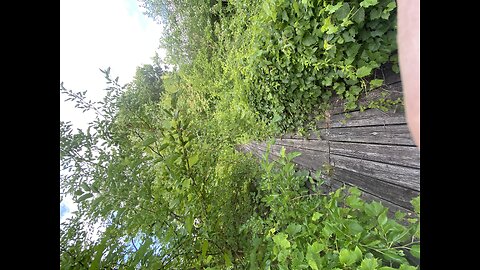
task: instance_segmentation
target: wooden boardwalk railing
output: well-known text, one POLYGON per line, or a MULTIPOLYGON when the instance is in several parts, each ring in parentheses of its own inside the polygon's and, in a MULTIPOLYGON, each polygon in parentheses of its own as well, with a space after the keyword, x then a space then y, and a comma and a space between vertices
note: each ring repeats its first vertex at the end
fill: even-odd
MULTIPOLYGON (((408 213, 414 211, 409 201, 420 194, 420 154, 419 150, 412 141, 406 122, 402 105, 388 112, 384 112, 377 109, 368 109, 362 112, 357 110, 344 113, 342 100, 338 100, 333 103, 332 109, 327 112, 327 120, 317 123, 318 130, 309 134, 304 138, 297 135, 287 134, 276 140, 275 144, 271 146, 271 157, 274 161, 279 157, 281 148, 285 146, 286 152, 302 152, 301 156, 295 158, 294 162, 301 168, 312 172, 330 167, 331 171, 323 176, 326 181, 326 188, 335 189, 345 184, 358 187, 363 191, 365 200, 379 200, 393 212, 400 210, 408 213)), ((370 92, 360 99, 360 104, 366 104, 385 95, 392 100, 402 96, 400 77, 395 74, 388 74, 385 79, 386 85, 370 92)), ((250 152, 260 158, 266 150, 266 142, 253 142, 242 147, 244 151, 250 152)))

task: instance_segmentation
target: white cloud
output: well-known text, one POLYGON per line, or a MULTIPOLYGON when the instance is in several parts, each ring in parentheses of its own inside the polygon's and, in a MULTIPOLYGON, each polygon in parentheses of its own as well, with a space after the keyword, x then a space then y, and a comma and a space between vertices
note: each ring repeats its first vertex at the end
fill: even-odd
POLYGON ((72 196, 68 195, 67 194, 61 203, 61 208, 63 205, 67 209, 64 213, 64 214, 60 216, 60 223, 64 222, 65 221, 69 218, 73 216, 72 212, 75 211, 77 211, 77 205, 73 200, 72 196))
MULTIPOLYGON (((159 52, 160 57, 164 57, 164 50, 158 50, 159 39, 162 31, 161 26, 155 23, 144 15, 135 0, 61 0, 60 19, 60 81, 63 81, 66 88, 78 91, 88 90, 86 96, 94 100, 99 100, 103 97, 104 89, 106 85, 102 73, 98 70, 111 66, 111 75, 120 77, 119 82, 123 84, 128 82, 133 78, 137 65, 150 63, 155 51, 159 52)), ((60 120, 67 121, 72 121, 74 128, 86 128, 88 122, 93 120, 93 114, 85 114, 75 108, 73 103, 63 101, 66 97, 62 95, 60 99, 60 120)), ((61 222, 72 216, 71 211, 75 211, 77 207, 70 196, 66 196, 62 202, 68 209, 61 218, 61 222)))
MULTIPOLYGON (((112 75, 119 76, 121 85, 133 79, 136 67, 142 64, 150 63, 150 59, 157 50, 162 57, 163 51, 158 51, 158 46, 162 28, 152 20, 143 15, 135 0, 61 0, 60 49, 60 78, 66 88, 81 91, 88 90, 87 97, 97 100, 101 99, 104 93, 105 81, 99 68, 103 69, 110 66, 112 75)), ((93 119, 91 115, 87 117, 78 110, 74 110, 73 103, 63 103, 65 97, 61 96, 61 120, 71 120, 76 127, 85 128, 88 121, 93 119)))

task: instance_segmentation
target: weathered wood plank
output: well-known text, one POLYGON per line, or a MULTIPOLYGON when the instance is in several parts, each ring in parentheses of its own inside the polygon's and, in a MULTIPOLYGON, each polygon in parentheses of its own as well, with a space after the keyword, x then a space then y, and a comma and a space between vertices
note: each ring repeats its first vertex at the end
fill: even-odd
MULTIPOLYGON (((251 143, 245 146, 245 150, 251 153, 260 160, 263 160, 263 154, 265 153, 265 149, 263 149, 257 146, 258 145, 254 142, 251 142, 251 143)), ((276 159, 270 155, 269 157, 269 161, 272 161, 276 159)))
POLYGON ((420 169, 420 152, 418 148, 413 146, 378 145, 374 144, 354 143, 334 142, 330 142, 330 153, 338 155, 347 156, 354 158, 381 162, 396 165, 416 168, 420 169))
POLYGON ((350 142, 367 143, 386 144, 399 145, 416 146, 411 138, 410 133, 406 124, 401 125, 374 126, 360 127, 334 128, 321 130, 321 138, 326 140, 333 141, 350 142))
POLYGON ((305 135, 301 135, 293 133, 287 133, 282 135, 280 139, 288 139, 307 140, 320 140, 320 131, 318 130, 316 131, 310 131, 305 135))
MULTIPOLYGON (((339 158, 335 159, 335 154, 332 162, 337 162, 332 175, 329 177, 325 177, 325 183, 326 191, 334 191, 345 184, 349 186, 357 186, 363 191, 362 198, 369 202, 373 200, 382 202, 382 204, 390 209, 389 216, 391 216, 398 210, 408 213, 413 213, 409 200, 415 197, 419 194, 419 184, 416 191, 401 186, 397 186, 393 183, 380 181, 376 178, 362 174, 365 172, 355 172, 355 168, 350 167, 346 169, 338 165, 339 158), (353 168, 353 172, 349 169, 353 168)), ((255 142, 244 148, 249 151, 261 159, 265 151, 266 143, 261 143, 255 142)), ((316 164, 312 166, 310 152, 303 156, 310 156, 310 162, 305 160, 294 160, 298 168, 313 171, 317 170, 320 167, 316 164)), ((274 145, 272 151, 269 156, 270 161, 278 159, 278 155, 281 148, 279 145, 274 145)), ((395 170, 388 170, 388 173, 396 174, 395 170)), ((360 167, 368 167, 361 164, 360 167)), ((291 151, 286 150, 287 153, 291 151)), ((360 161, 355 159, 352 160, 360 161)))
MULTIPOLYGON (((275 144, 271 146, 270 151, 271 155, 278 157, 280 156, 280 152, 282 147, 286 148, 285 149, 286 153, 295 152, 299 152, 303 153, 299 156, 294 158, 293 162, 307 169, 316 170, 320 169, 325 164, 329 163, 328 155, 328 151, 321 151, 305 149, 300 149, 289 146, 279 145, 275 144)), ((256 145, 260 151, 266 151, 266 144, 260 143, 256 145)))
MULTIPOLYGON (((303 153, 299 156, 294 158, 293 161, 294 162, 306 168, 314 170, 318 170, 322 168, 325 164, 329 164, 328 153, 329 152, 323 152, 304 149, 302 149, 301 153, 303 153)), ((296 149, 288 148, 288 152, 293 151, 299 151, 296 149)))
POLYGON ((317 127, 322 128, 350 127, 365 126, 383 125, 402 124, 406 124, 405 114, 404 114, 403 110, 392 111, 384 112, 378 109, 368 109, 362 112, 357 111, 345 114, 339 114, 331 116, 330 121, 321 121, 317 123, 317 127))
MULTIPOLYGON (((399 206, 390 202, 384 200, 376 196, 366 192, 362 192, 361 198, 370 203, 370 202, 374 201, 381 202, 384 206, 388 208, 389 210, 387 214, 389 218, 394 218, 394 216, 395 212, 400 211, 408 214, 409 215, 415 215, 413 211, 409 209, 399 206)), ((403 224, 405 225, 409 222, 405 222, 403 224)))
POLYGON ((328 142, 326 141, 317 140, 297 139, 278 139, 275 144, 280 145, 287 146, 299 149, 306 149, 327 152, 329 151, 328 142))
POLYGON ((420 173, 419 169, 410 168, 371 161, 337 155, 330 154, 330 160, 331 164, 334 168, 338 168, 350 171, 367 176, 396 185, 409 188, 420 192, 420 181, 419 179, 420 173))
POLYGON ((378 197, 382 199, 403 207, 410 210, 414 210, 411 205, 410 200, 419 195, 419 191, 414 190, 386 182, 380 181, 373 177, 360 174, 349 170, 337 167, 333 169, 332 179, 348 183, 356 186, 365 191, 378 197))
MULTIPOLYGON (((408 214, 412 214, 415 213, 411 210, 390 202, 383 199, 373 194, 371 194, 364 190, 360 187, 358 187, 362 192, 361 198, 367 202, 378 201, 376 202, 381 202, 385 207, 389 208, 388 216, 393 219, 394 214, 396 211, 400 211, 404 212, 408 214)), ((335 191, 336 190, 344 185, 346 185, 348 190, 348 187, 354 186, 356 186, 352 184, 347 182, 336 180, 338 179, 331 178, 328 182, 328 187, 331 191, 335 191)))

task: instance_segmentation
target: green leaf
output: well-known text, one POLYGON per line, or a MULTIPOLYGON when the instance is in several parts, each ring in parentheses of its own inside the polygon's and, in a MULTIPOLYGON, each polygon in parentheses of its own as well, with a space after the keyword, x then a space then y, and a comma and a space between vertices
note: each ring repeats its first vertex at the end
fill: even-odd
POLYGON ((346 52, 348 57, 352 57, 351 58, 355 57, 358 53, 359 50, 361 46, 361 44, 355 43, 351 45, 350 45, 347 50, 346 52))
POLYGON ((327 76, 327 78, 326 76, 322 82, 323 85, 328 86, 332 85, 332 77, 327 76))
POLYGON ((334 83, 338 86, 335 87, 334 85, 335 90, 338 95, 340 95, 344 93, 346 89, 345 85, 343 83, 341 84, 334 83))
POLYGON ((380 18, 382 14, 382 10, 378 8, 374 8, 370 13, 370 19, 372 20, 376 20, 380 18))
POLYGON ((83 194, 85 192, 83 191, 79 189, 80 190, 75 191, 74 194, 74 195, 79 196, 83 194))
POLYGON ((348 229, 350 234, 353 235, 359 234, 359 233, 363 232, 364 229, 358 221, 354 220, 349 220, 347 224, 347 229, 348 229))
POLYGON ((389 261, 397 263, 405 263, 407 262, 405 258, 402 256, 398 254, 398 251, 389 249, 391 250, 388 250, 384 251, 383 256, 387 261, 389 261))
POLYGON ((355 196, 361 196, 362 193, 358 187, 350 187, 348 190, 349 193, 355 196))
POLYGON ((402 264, 399 269, 400 270, 415 270, 418 268, 416 267, 405 264, 402 264))
POLYGON ((191 184, 191 180, 190 178, 186 178, 182 183, 182 187, 185 189, 189 189, 191 184))
POLYGON ((388 219, 386 215, 386 212, 384 212, 378 216, 377 220, 380 226, 384 226, 387 223, 388 219))
POLYGON ((416 196, 418 197, 412 199, 411 202, 412 206, 414 207, 414 211, 419 214, 420 214, 420 196, 416 196))
POLYGON ((292 223, 288 225, 285 231, 289 234, 288 235, 294 236, 295 235, 301 231, 302 227, 303 226, 295 223, 292 223))
POLYGON ((86 191, 91 191, 91 189, 87 184, 86 182, 83 182, 79 185, 86 191))
POLYGON ((362 90, 362 88, 356 85, 354 85, 349 88, 349 89, 352 95, 353 94, 354 96, 358 96, 362 90))
POLYGON ((322 216, 324 215, 318 212, 314 212, 314 214, 313 214, 311 219, 313 220, 311 221, 316 221, 322 216))
POLYGON ((378 4, 378 0, 365 0, 361 2, 360 5, 361 7, 365 7, 365 8, 378 4))
POLYGON ((333 48, 335 46, 330 44, 329 44, 326 39, 325 41, 324 39, 324 49, 328 51, 329 50, 333 48))
POLYGON ((213 258, 213 256, 212 255, 208 255, 205 261, 206 265, 207 263, 208 265, 213 258))
POLYGON ((92 185, 91 188, 92 191, 96 193, 99 193, 99 191, 97 187, 95 186, 97 185, 92 185))
POLYGON ((395 1, 391 1, 393 2, 388 3, 386 9, 385 8, 384 12, 389 12, 396 8, 397 6, 395 1))
POLYGON ((354 253, 356 257, 356 261, 360 260, 362 258, 363 254, 359 247, 357 246, 356 245, 354 252, 354 253))
POLYGON ((95 270, 100 269, 99 264, 100 264, 103 253, 106 247, 106 238, 103 238, 101 241, 94 249, 96 253, 94 258, 89 268, 89 270, 95 270))
POLYGON ((360 8, 355 14, 356 15, 352 16, 353 21, 357 22, 355 23, 360 23, 364 21, 365 17, 365 12, 364 8, 360 8))
POLYGON ((278 233, 278 234, 272 237, 272 238, 276 245, 281 246, 283 248, 288 248, 290 247, 290 243, 287 239, 288 235, 284 233, 278 233))
MULTIPOLYGON (((282 263, 286 261, 287 258, 290 254, 290 250, 286 249, 284 249, 280 251, 277 256, 278 260, 278 261, 282 263)), ((282 268, 286 270, 288 269, 286 268, 282 268)), ((279 266, 281 266, 280 264, 279 266)))
POLYGON ((397 211, 395 213, 395 217, 397 220, 401 220, 405 218, 404 217, 406 216, 406 213, 405 212, 397 211))
POLYGON ((376 270, 378 268, 378 264, 377 259, 373 258, 369 258, 362 260, 359 270, 376 270))
POLYGON ((385 209, 382 205, 381 203, 373 201, 373 202, 365 204, 365 212, 368 216, 373 217, 375 217, 379 215, 385 209))
POLYGON ((396 63, 392 65, 392 71, 397 74, 400 73, 400 69, 398 63, 396 63))
POLYGON ((385 13, 385 11, 384 11, 381 16, 382 19, 388 20, 388 19, 390 15, 390 13, 385 13))
POLYGON ((317 265, 316 258, 314 257, 318 256, 319 258, 319 254, 307 253, 306 258, 308 265, 314 270, 319 270, 319 269, 317 265))
POLYGON ((169 145, 169 143, 164 143, 159 147, 158 151, 160 152, 167 148, 169 145))
POLYGON ((338 32, 339 28, 339 27, 332 24, 331 26, 330 24, 326 33, 327 34, 333 34, 337 32, 338 32))
POLYGON ((276 123, 281 121, 282 119, 282 118, 279 114, 275 114, 272 120, 272 123, 276 123))
POLYGON ((314 44, 315 42, 316 44, 316 37, 312 35, 308 35, 304 37, 302 43, 305 46, 310 46, 314 44))
POLYGON ((312 245, 308 244, 307 248, 306 259, 309 266, 313 269, 317 269, 317 270, 322 268, 321 265, 320 251, 322 251, 325 247, 324 245, 317 242, 314 242, 312 245))
POLYGON ((190 168, 194 166, 199 160, 199 156, 200 155, 196 154, 194 155, 189 158, 188 159, 188 163, 190 168))
POLYGON ((322 234, 325 238, 329 238, 333 233, 333 229, 331 225, 327 223, 326 223, 322 230, 322 234))
POLYGON ((285 10, 283 10, 282 15, 282 20, 287 21, 288 23, 289 19, 288 16, 285 10))
POLYGON ((146 147, 147 146, 148 146, 153 143, 156 142, 157 139, 153 137, 152 137, 145 139, 142 143, 142 145, 146 147))
POLYGON ((342 7, 342 2, 340 2, 335 5, 328 4, 325 8, 325 12, 326 11, 330 14, 334 13, 335 12, 341 7, 342 7))
POLYGON ((232 256, 230 251, 226 252, 224 252, 225 267, 226 266, 228 268, 233 266, 232 261, 232 256))
POLYGON ((188 215, 185 220, 185 228, 186 228, 188 233, 191 233, 192 231, 194 219, 193 218, 191 215, 188 215))
POLYGON ((370 74, 372 70, 372 68, 368 66, 364 66, 357 69, 356 75, 360 78, 370 75, 370 74))
POLYGON ((373 89, 378 87, 382 85, 384 80, 382 79, 374 79, 369 82, 370 84, 370 88, 373 89))
POLYGON ((318 253, 319 253, 325 249, 325 245, 315 241, 312 245, 309 244, 307 248, 307 252, 318 253))
POLYGON ((89 198, 93 197, 93 194, 89 193, 87 193, 83 195, 77 199, 77 202, 81 202, 89 198))
MULTIPOLYGON (((340 21, 345 19, 348 15, 350 12, 350 5, 348 3, 344 3, 335 13, 334 16, 336 19, 340 21)), ((341 2, 337 4, 337 5, 342 3, 341 2)))
MULTIPOLYGON (((287 154, 287 159, 290 161, 297 157, 301 156, 303 154, 300 152, 291 152, 287 154)), ((282 149, 284 149, 283 146, 282 149)))
POLYGON ((295 11, 297 14, 298 16, 300 13, 300 12, 298 4, 296 0, 294 0, 293 3, 293 7, 295 11))
POLYGON ((342 36, 345 42, 354 42, 355 40, 350 34, 350 33, 346 31, 342 33, 342 36))
POLYGON ((411 245, 410 251, 413 256, 419 259, 420 259, 420 245, 413 245, 412 247, 411 245))
POLYGON ((348 266, 353 264, 360 258, 357 258, 357 254, 347 249, 341 249, 339 255, 339 259, 340 263, 341 263, 348 266))
MULTIPOLYGON (((321 26, 320 30, 322 33, 327 31, 331 25, 331 18, 330 16, 326 18, 325 17, 322 27, 321 26)), ((326 41, 325 39, 324 41, 326 41)))
POLYGON ((346 199, 346 204, 355 209, 361 209, 363 207, 364 203, 361 199, 355 196, 348 196, 346 199))
POLYGON ((206 255, 208 248, 209 244, 207 240, 204 239, 202 243, 202 257, 205 258, 206 256, 206 255))

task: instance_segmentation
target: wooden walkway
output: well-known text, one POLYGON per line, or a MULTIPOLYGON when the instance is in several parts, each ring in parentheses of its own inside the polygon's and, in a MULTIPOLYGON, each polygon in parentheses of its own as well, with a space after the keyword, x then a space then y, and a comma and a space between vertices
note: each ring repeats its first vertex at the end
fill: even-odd
MULTIPOLYGON (((362 112, 356 110, 344 113, 342 101, 338 100, 333 103, 332 109, 327 112, 327 120, 316 123, 319 131, 310 133, 304 138, 291 134, 287 134, 276 140, 275 144, 271 146, 271 157, 274 161, 279 157, 281 148, 285 146, 286 152, 299 151, 303 154, 293 160, 301 168, 314 172, 318 170, 324 171, 325 165, 331 168, 330 173, 324 176, 327 189, 333 190, 345 184, 358 187, 362 190, 367 201, 374 199, 380 201, 393 212, 400 210, 408 213, 414 211, 409 201, 420 194, 420 154, 419 150, 412 141, 406 122, 402 105, 393 110, 386 112, 376 109, 368 109, 362 112)), ((368 93, 360 99, 360 104, 366 104, 385 95, 389 98, 394 100, 403 96, 399 74, 390 74, 385 77, 385 85, 368 93)), ((266 151, 266 142, 253 142, 241 148, 259 157, 266 151)))

